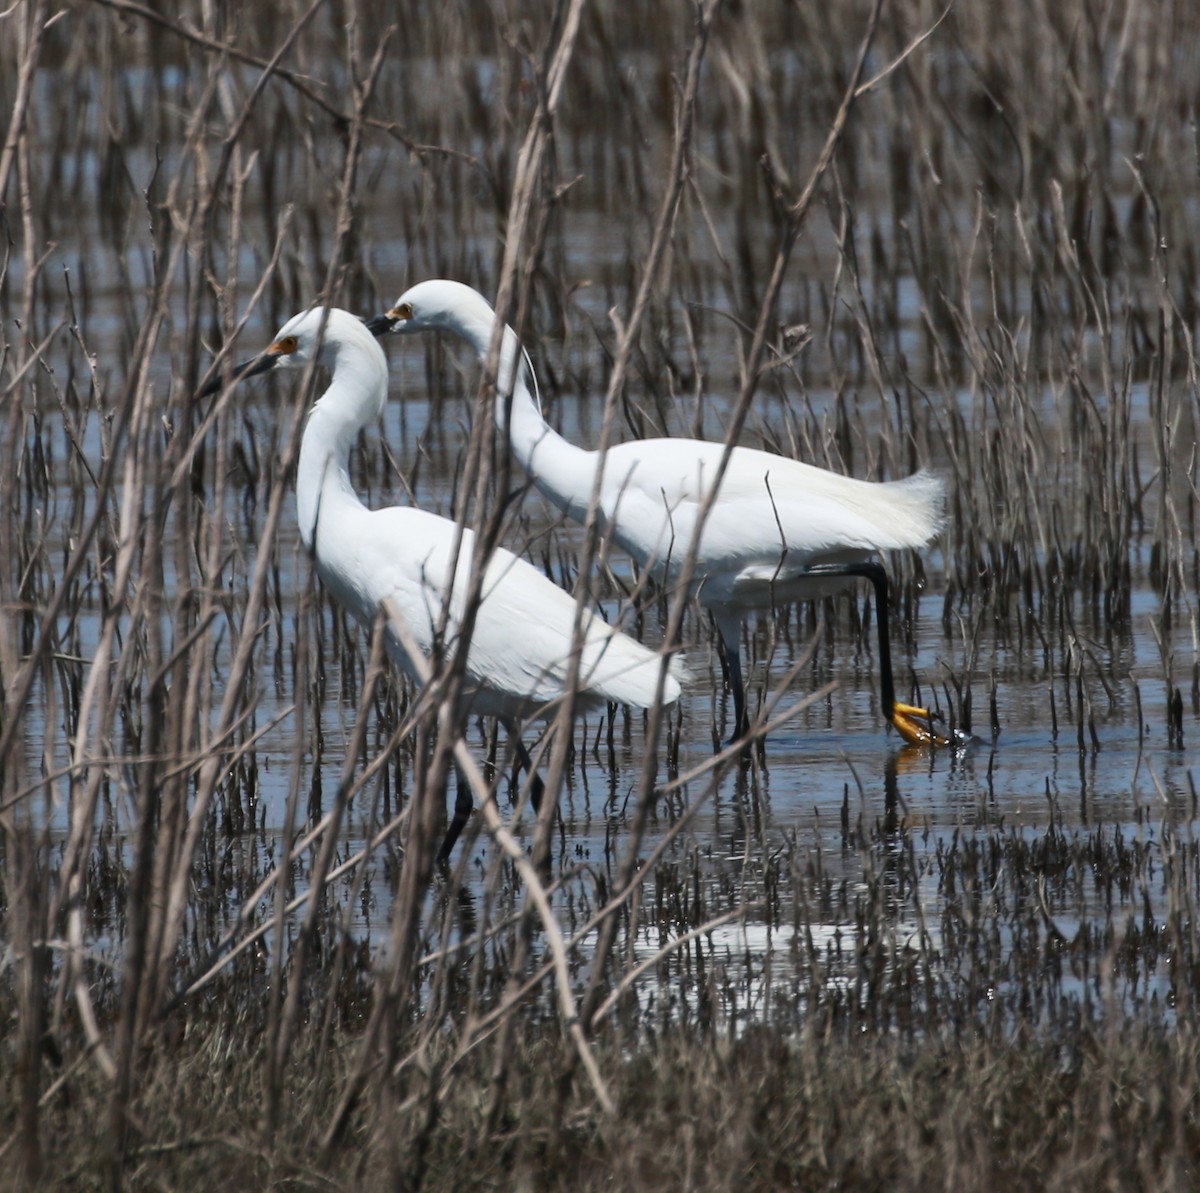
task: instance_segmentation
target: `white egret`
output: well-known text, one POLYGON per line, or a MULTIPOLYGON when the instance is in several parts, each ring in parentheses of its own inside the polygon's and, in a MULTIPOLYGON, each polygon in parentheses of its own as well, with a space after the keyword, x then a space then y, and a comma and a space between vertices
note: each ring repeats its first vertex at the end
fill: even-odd
MULTIPOLYGON (((736 735, 749 730, 740 660, 740 628, 746 614, 792 601, 828 595, 856 577, 870 579, 876 593, 883 713, 908 743, 945 744, 931 727, 929 711, 896 701, 890 660, 888 578, 877 556, 880 551, 922 547, 938 534, 943 522, 943 482, 923 471, 896 482, 875 483, 858 480, 761 450, 735 446, 697 544, 695 538, 701 510, 725 449, 721 443, 678 438, 658 438, 611 445, 603 462, 598 511, 604 531, 669 589, 677 581, 690 550, 696 553, 691 590, 716 623, 735 704, 736 735)), ((567 516, 581 521, 586 515, 601 462, 600 453, 573 446, 547 424, 533 395, 532 372, 511 328, 505 328, 497 380, 496 423, 536 487, 567 516)), ((375 335, 443 330, 463 338, 485 362, 494 326, 495 312, 481 294, 455 281, 429 280, 407 290, 387 313, 368 321, 375 335)))
MULTIPOLYGON (((382 347, 360 319, 343 310, 331 309, 321 336, 322 310, 312 309, 289 320, 263 354, 237 367, 234 375, 245 378, 275 368, 303 368, 313 356, 332 371, 330 383, 309 414, 301 445, 296 481, 300 538, 326 588, 365 627, 372 628, 385 600, 401 613, 409 633, 425 655, 453 649, 465 607, 474 539, 471 529, 460 532, 455 522, 411 506, 368 510, 353 488, 348 466, 350 451, 360 432, 380 417, 387 397, 387 363, 382 347), (445 638, 434 641, 448 593, 449 609, 445 638)), ((481 597, 466 659, 462 713, 495 716, 506 724, 526 765, 529 761, 515 729, 519 719, 539 713, 564 696, 573 652, 580 651, 576 700, 585 708, 616 702, 644 709, 654 704, 662 657, 586 610, 576 639, 576 601, 530 563, 499 547, 487 563, 481 597)), ((454 817, 438 856, 447 858, 471 811, 470 794, 460 782, 454 817)), ((400 638, 388 623, 387 651, 412 678, 419 679, 400 638)), ((677 701, 681 689, 675 674, 663 676, 662 699, 666 705, 677 701)))

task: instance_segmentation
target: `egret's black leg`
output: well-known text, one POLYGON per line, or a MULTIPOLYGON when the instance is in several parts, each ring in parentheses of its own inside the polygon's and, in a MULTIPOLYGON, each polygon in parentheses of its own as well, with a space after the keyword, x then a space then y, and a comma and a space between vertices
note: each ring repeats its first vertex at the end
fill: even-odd
POLYGON ((713 614, 718 630, 718 644, 724 675, 733 696, 735 717, 734 731, 729 745, 746 736, 749 730, 745 688, 740 660, 741 618, 720 618, 713 614))
MULTIPOLYGON (((456 791, 454 812, 437 857, 439 864, 446 864, 473 810, 473 801, 468 781, 460 769, 455 765, 456 781, 456 791)), ((534 769, 531 757, 513 726, 508 726, 509 732, 513 742, 519 766, 529 774, 531 799, 535 814, 539 813, 544 794, 544 784, 534 769)))
MULTIPOLYGON (((534 767, 532 759, 517 732, 515 726, 509 725, 508 729, 519 765, 529 775, 530 789, 530 799, 536 816, 539 820, 545 793, 544 784, 534 767)), ((532 860, 544 883, 550 883, 552 872, 550 842, 549 833, 543 838, 536 833, 532 860)))
POLYGON ((879 651, 880 684, 884 715, 891 721, 896 704, 890 645, 890 586, 886 571, 878 560, 848 565, 847 574, 869 579, 875 591, 876 616, 879 651))
POLYGON ((740 660, 740 651, 734 651, 729 655, 727 662, 732 693, 734 701, 735 725, 731 742, 744 738, 749 733, 749 723, 746 704, 746 695, 740 660))
POLYGON ((450 855, 466 824, 473 809, 473 803, 469 783, 460 768, 456 764, 456 791, 454 812, 441 847, 437 856, 438 863, 444 865, 448 862, 450 855))
POLYGON ((890 650, 890 601, 888 576, 882 564, 877 559, 844 564, 817 565, 810 570, 814 576, 841 576, 865 578, 871 582, 875 593, 876 615, 879 648, 880 688, 884 715, 910 744, 947 744, 945 740, 930 728, 931 716, 928 710, 896 701, 890 650))
POLYGON ((523 742, 511 725, 509 729, 519 767, 529 775, 530 781, 530 798, 535 814, 539 815, 544 795, 544 784, 534 767, 532 759, 523 742))

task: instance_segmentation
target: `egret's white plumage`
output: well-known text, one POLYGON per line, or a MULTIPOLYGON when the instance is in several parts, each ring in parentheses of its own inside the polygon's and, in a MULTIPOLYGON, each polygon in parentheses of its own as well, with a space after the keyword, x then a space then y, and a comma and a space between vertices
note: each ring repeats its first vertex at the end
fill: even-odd
MULTIPOLYGON (((943 483, 926 471, 888 484, 861 481, 764 451, 735 447, 695 548, 692 592, 712 614, 720 633, 734 694, 739 734, 747 728, 740 664, 740 628, 746 612, 831 593, 855 576, 870 578, 877 589, 882 646, 886 648, 886 576, 877 560, 878 551, 922 547, 942 529, 943 483)), ((650 568, 667 587, 676 583, 694 541, 704 501, 718 471, 725 445, 692 439, 660 438, 612 445, 605 455, 597 508, 603 529, 642 566, 650 568)), ((570 444, 546 423, 534 398, 530 368, 510 327, 504 330, 497 381, 497 421, 536 487, 570 518, 584 519, 602 462, 600 454, 570 444)), ((496 318, 488 302, 470 287, 453 281, 431 280, 410 287, 386 314, 369 321, 374 333, 444 330, 463 338, 485 359, 496 318)), ((934 741, 927 711, 895 703, 887 649, 880 649, 886 714, 908 741, 934 741)))
MULTIPOLYGON (((408 633, 426 656, 432 655, 446 597, 450 593, 445 649, 452 649, 465 610, 474 536, 447 519, 413 507, 367 508, 354 490, 349 473, 349 454, 360 432, 380 417, 387 396, 387 363, 378 341, 359 319, 340 309, 331 309, 319 342, 323 311, 316 308, 293 317, 263 354, 236 370, 243 377, 274 367, 304 367, 314 355, 332 371, 331 383, 310 411, 302 440, 296 483, 300 535, 322 581, 338 602, 366 627, 372 627, 385 601, 402 614, 408 633)), ((464 711, 495 716, 510 724, 563 697, 575 647, 576 601, 531 564, 508 551, 497 548, 486 565, 480 602, 466 658, 464 711)), ((660 656, 586 610, 582 611, 578 699, 584 706, 616 702, 648 709, 656 699, 661 669, 660 656)), ((390 654, 414 679, 420 680, 398 635, 389 626, 386 643, 390 654)), ((663 676, 662 700, 669 705, 681 695, 676 675, 663 676)))

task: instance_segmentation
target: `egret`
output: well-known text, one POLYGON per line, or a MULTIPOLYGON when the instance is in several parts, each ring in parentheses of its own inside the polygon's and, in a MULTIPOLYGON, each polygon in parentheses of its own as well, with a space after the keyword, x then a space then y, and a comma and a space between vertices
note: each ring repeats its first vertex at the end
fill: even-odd
MULTIPOLYGON (((329 309, 322 335, 323 310, 311 309, 287 321, 267 350, 233 370, 237 379, 279 368, 304 368, 313 357, 332 372, 329 385, 309 413, 300 448, 296 487, 300 539, 327 590, 363 627, 372 628, 384 605, 399 611, 411 640, 427 658, 436 649, 453 650, 467 603, 474 535, 450 520, 415 507, 367 508, 353 489, 348 456, 360 432, 381 416, 387 397, 387 361, 380 344, 359 318, 341 309, 329 309), (442 641, 436 635, 445 608, 448 616, 442 641)), ((577 702, 585 708, 621 703, 645 710, 655 703, 661 679, 661 702, 671 705, 680 697, 679 668, 661 677, 662 657, 585 609, 576 634, 577 602, 533 565, 508 551, 497 547, 486 564, 480 602, 467 651, 461 715, 493 715, 507 726, 523 763, 529 765, 516 724, 564 697, 573 653, 579 652, 577 702)), ((446 861, 470 814, 471 795, 460 781, 454 814, 438 856, 446 861)), ((399 633, 389 618, 386 628, 387 652, 413 680, 421 680, 399 633)))
MULTIPOLYGON (((605 455, 572 445, 547 424, 534 397, 531 367, 511 328, 504 328, 496 386, 496 424, 538 490, 571 519, 584 520, 602 466, 597 508, 601 526, 624 550, 668 588, 677 584, 689 553, 695 553, 690 591, 715 620, 735 709, 735 740, 749 729, 740 657, 741 626, 747 614, 797 600, 829 595, 859 577, 871 581, 876 597, 883 713, 906 741, 915 744, 945 744, 932 727, 928 710, 896 701, 890 657, 888 576, 878 556, 881 551, 923 547, 939 533, 943 523, 944 489, 940 480, 924 470, 893 483, 865 482, 758 449, 735 446, 696 542, 701 512, 725 451, 722 443, 680 438, 645 439, 610 446, 605 455)), ((485 364, 496 317, 489 303, 471 287, 450 280, 429 280, 409 288, 386 313, 367 322, 376 335, 444 330, 466 340, 485 364)))

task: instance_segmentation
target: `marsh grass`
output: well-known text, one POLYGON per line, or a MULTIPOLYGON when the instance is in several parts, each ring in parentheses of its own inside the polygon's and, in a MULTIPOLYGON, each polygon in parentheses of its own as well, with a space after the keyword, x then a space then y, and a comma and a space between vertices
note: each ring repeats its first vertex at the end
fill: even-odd
MULTIPOLYGON (((739 1041, 673 1032, 643 1043, 635 1054, 601 1045, 599 1055, 620 1114, 608 1119, 588 1099, 562 1095, 556 1046, 523 1026, 505 1107, 495 1120, 486 1113, 490 1066, 477 1056, 454 1066, 455 1080, 446 1082, 440 1055, 427 1057, 428 1074, 410 1102, 397 1102, 358 1126, 353 1141, 330 1166, 313 1153, 302 1121, 282 1123, 269 1149, 247 1134, 244 1123, 258 1114, 262 1091, 252 1083, 260 1056, 220 1036, 178 1041, 171 1065, 155 1060, 147 1065, 146 1142, 131 1149, 132 1185, 141 1185, 152 1172, 159 1183, 181 1187, 393 1188, 398 1176, 420 1187, 639 1188, 894 1188, 905 1190, 990 1183, 1065 1190, 1087 1185, 1182 1189, 1192 1182, 1197 1141, 1194 1116, 1166 1090, 1197 1088, 1197 1044, 1193 1035, 1132 1023, 1110 1034, 1079 1026, 1066 1041, 950 1033, 913 1044, 881 1036, 813 1042, 765 1029, 739 1041)), ((50 1109, 47 1118, 76 1157, 86 1157, 103 1143, 83 1117, 50 1109)), ((81 1189, 102 1187, 85 1161, 62 1164, 64 1185, 81 1189)), ((320 1092, 299 1086, 289 1104, 297 1109, 320 1092)), ((79 1092, 101 1099, 104 1091, 85 1075, 79 1092)))
MULTIPOLYGON (((1194 71, 1200 20, 1189 4, 958 4, 947 16, 918 0, 836 5, 272 5, 249 20, 222 6, 24 1, 0 17, 0 385, 0 914, 0 1156, 11 1187, 730 1187, 1188 1187, 1197 1157, 1195 789, 1163 786, 1162 761, 1185 771, 1199 713, 1194 71), (718 747, 730 731, 708 624, 674 594, 652 592, 602 536, 552 521, 491 444, 487 381, 436 340, 394 369, 400 409, 357 453, 355 482, 370 502, 412 500, 476 526, 654 643, 682 644, 701 693, 670 714, 559 717, 536 751, 562 815, 534 826, 495 727, 442 732, 459 676, 450 656, 417 694, 318 588, 291 529, 290 472, 314 384, 195 399, 206 377, 256 348, 293 312, 323 300, 369 314, 421 276, 458 276, 493 296, 530 348, 549 417, 589 445, 660 433, 727 436, 872 479, 932 466, 948 477, 950 519, 938 551, 894 561, 897 666, 957 725, 986 737, 1035 721, 1079 766, 1080 806, 1047 787, 1044 804, 1011 820, 994 790, 947 832, 905 794, 907 773, 934 763, 900 754, 847 789, 837 821, 773 822, 771 740, 745 761, 718 747), (1095 806, 1108 724, 1131 722, 1156 799, 1108 821, 1095 806), (429 866, 453 754, 474 765, 478 814, 448 876, 429 866), (736 822, 731 850, 695 828, 710 807, 736 822), (942 614, 938 641, 920 640, 922 597, 942 614)), ((821 725, 833 685, 872 687, 871 618, 860 596, 748 626, 752 707, 768 718, 809 690, 798 724, 821 725)))

